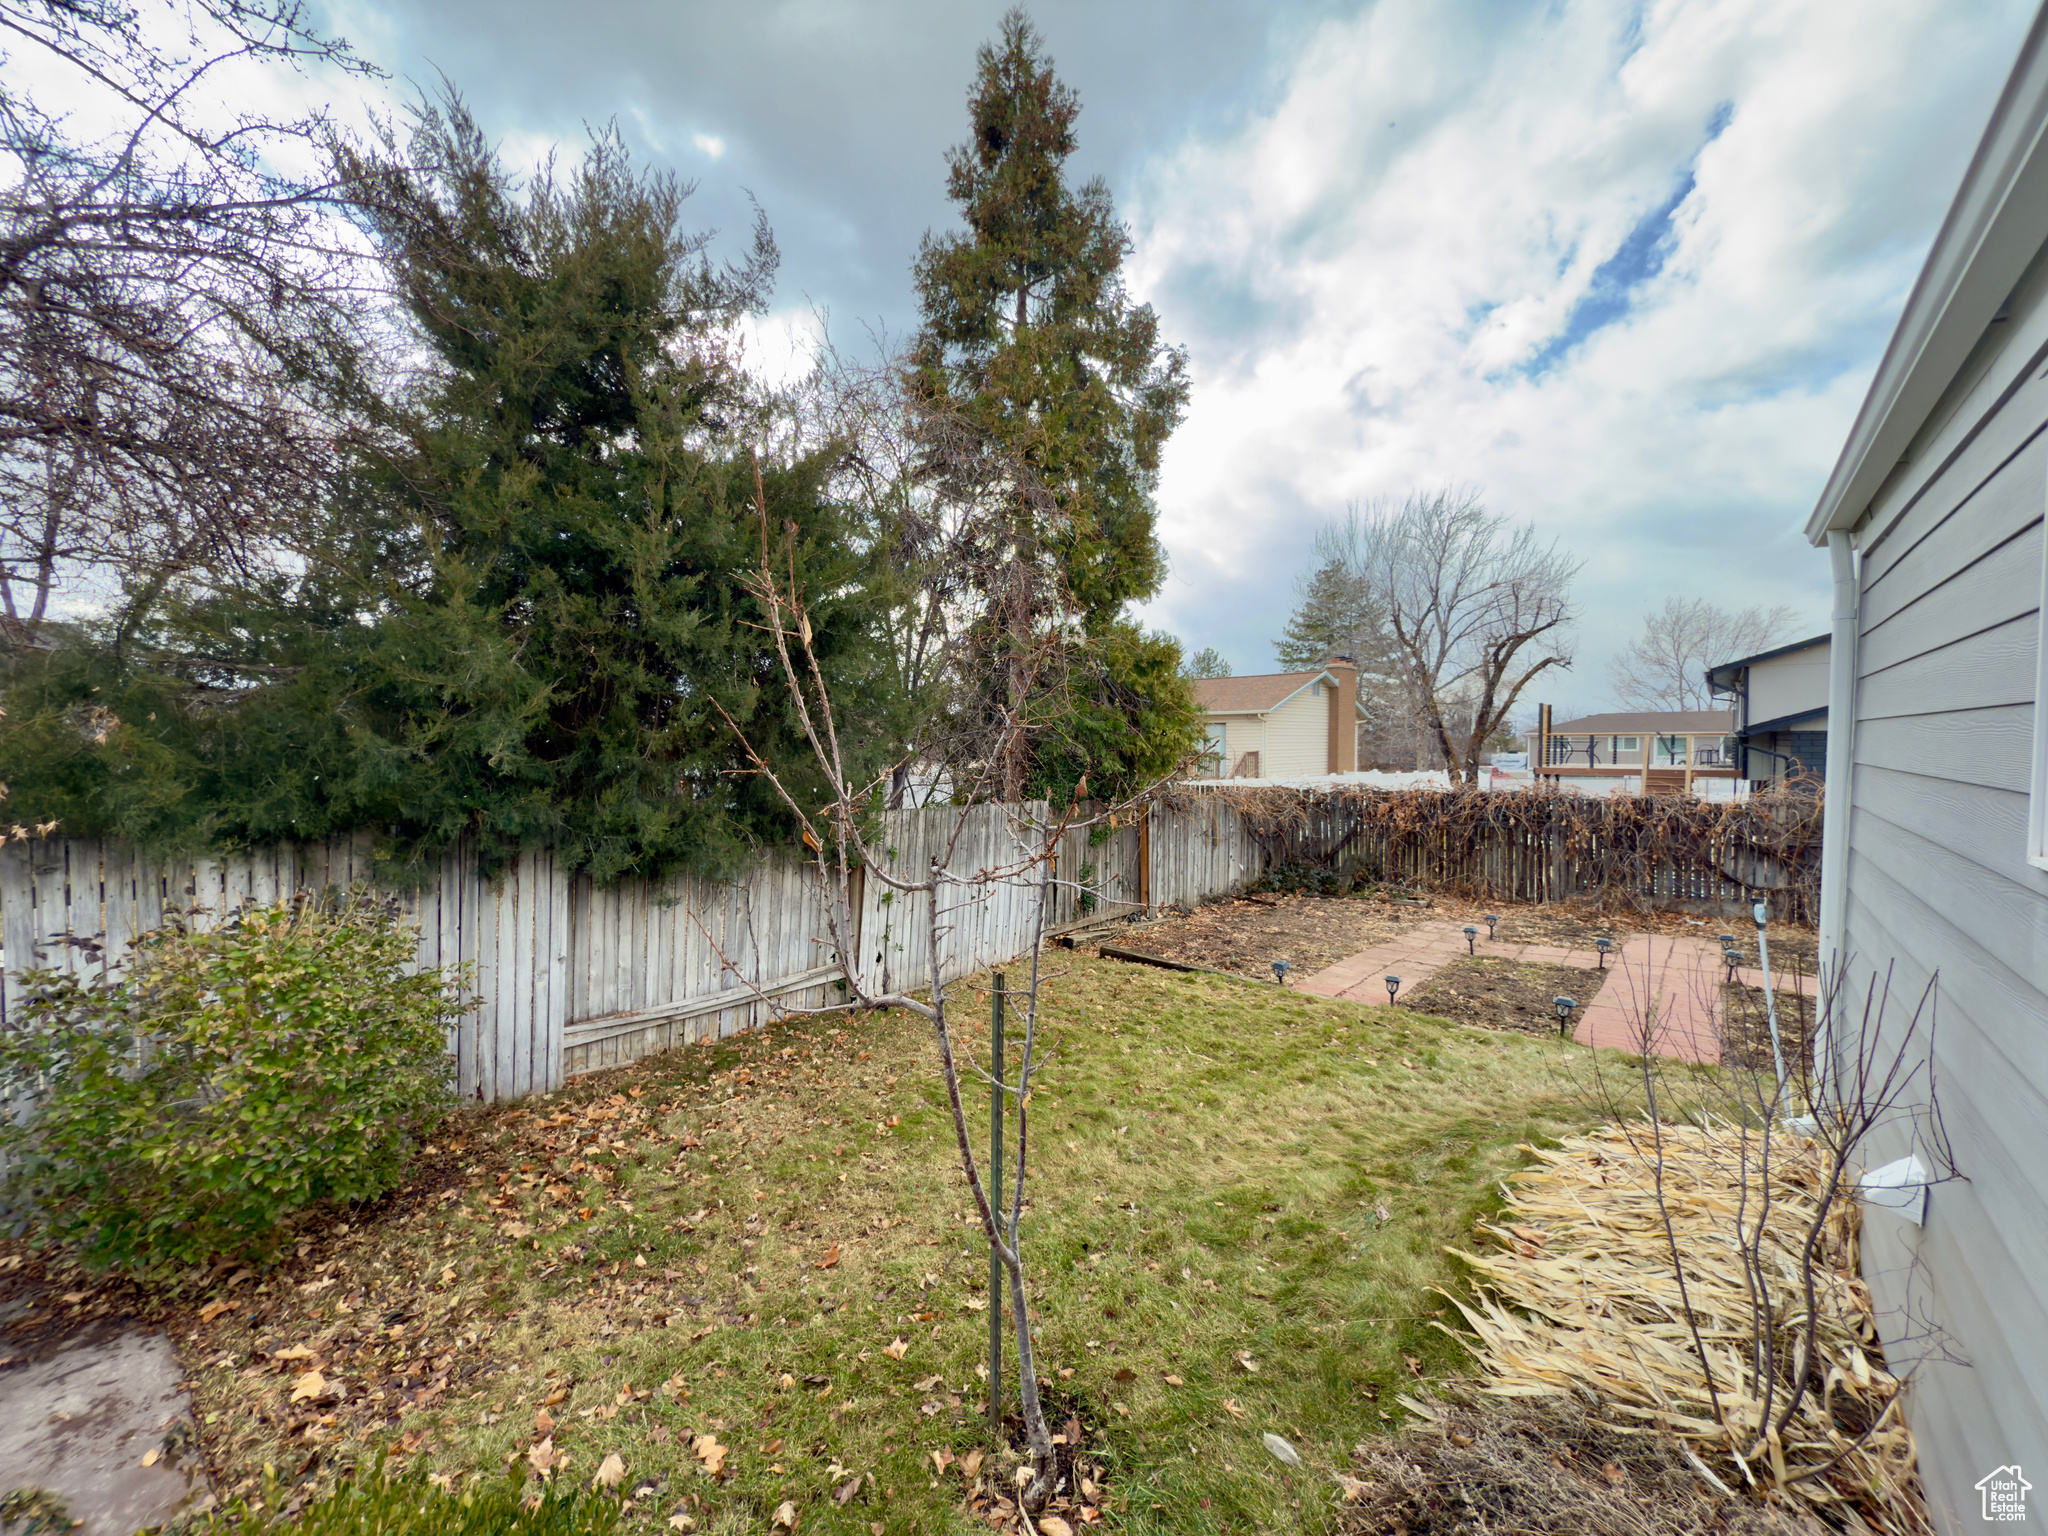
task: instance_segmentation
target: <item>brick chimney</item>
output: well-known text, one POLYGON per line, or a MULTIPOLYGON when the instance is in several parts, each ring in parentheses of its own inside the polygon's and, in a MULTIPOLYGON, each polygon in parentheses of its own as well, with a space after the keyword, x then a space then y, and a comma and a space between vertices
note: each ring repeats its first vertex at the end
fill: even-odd
POLYGON ((1356 720, 1357 688, 1357 667, 1352 657, 1337 655, 1326 660, 1325 667, 1338 684, 1329 692, 1330 706, 1328 741, 1328 771, 1332 773, 1349 773, 1357 770, 1357 733, 1356 720))

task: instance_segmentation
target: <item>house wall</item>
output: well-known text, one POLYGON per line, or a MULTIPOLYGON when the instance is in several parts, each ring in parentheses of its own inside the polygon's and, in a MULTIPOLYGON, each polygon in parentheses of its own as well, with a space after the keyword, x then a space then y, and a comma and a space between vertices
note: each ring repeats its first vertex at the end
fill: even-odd
POLYGON ((1745 724, 1782 719, 1825 708, 1827 700, 1830 646, 1822 645, 1748 667, 1748 718, 1745 724))
MULTIPOLYGON (((1866 1211, 1862 1254, 1893 1369, 1916 1369, 1910 1409, 1929 1497, 1943 1530, 1977 1526, 1975 1481, 1999 1465, 2048 1466, 2048 876, 2025 858, 2048 462, 2048 306, 2038 274, 2015 295, 1857 531, 1861 591, 1847 891, 1850 996, 1892 966, 1890 1021, 1897 1026, 1938 972, 1938 1031, 1933 1055, 1942 1119, 1962 1180, 1932 1188, 1921 1228, 1879 1209, 1866 1211), (1932 1323, 1946 1338, 1945 1352, 1917 1342, 1932 1323)), ((1872 1165, 1906 1154, 1913 1131, 1894 1123, 1869 1148, 1872 1165)))
POLYGON ((1306 687, 1279 708, 1268 713, 1265 723, 1265 751, 1262 761, 1262 776, 1269 778, 1288 778, 1329 773, 1329 703, 1327 687, 1321 694, 1306 687))
POLYGON ((1236 774, 1238 765, 1246 752, 1261 752, 1261 774, 1265 772, 1263 761, 1265 738, 1264 721, 1254 714, 1211 715, 1210 724, 1220 724, 1225 727, 1227 747, 1221 776, 1227 778, 1236 774))

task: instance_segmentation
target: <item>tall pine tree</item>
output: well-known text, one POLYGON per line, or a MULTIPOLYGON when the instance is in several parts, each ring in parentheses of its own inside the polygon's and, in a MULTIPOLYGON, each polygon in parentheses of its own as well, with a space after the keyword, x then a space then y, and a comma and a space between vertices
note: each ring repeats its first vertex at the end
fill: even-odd
MULTIPOLYGON (((990 711, 1035 719, 1034 743, 1006 753, 999 784, 1006 798, 1059 787, 1098 736, 1103 710, 1121 711, 1125 728, 1154 738, 1119 764, 1105 760, 1091 782, 1099 789, 1124 788, 1136 763, 1172 762, 1193 746, 1199 719, 1174 657, 1162 669, 1153 643, 1120 626, 1125 605, 1156 593, 1165 573, 1153 500, 1162 445, 1184 414, 1188 389, 1185 355, 1161 342, 1153 310, 1130 300, 1121 275, 1130 240, 1099 177, 1072 189, 1063 168, 1076 149, 1077 96, 1061 82, 1023 11, 1006 14, 998 43, 981 48, 970 103, 970 137, 948 155, 948 192, 967 226, 963 232, 925 238, 914 271, 924 323, 912 350, 910 384, 936 478, 954 474, 961 456, 1013 466, 990 508, 986 566, 974 573, 984 633, 962 653, 975 658, 980 675, 968 680, 990 711), (1032 700, 1050 675, 1078 697, 1032 700), (1066 651, 1052 667, 1041 666, 1048 641, 1066 651)), ((958 477, 985 488, 989 478, 978 470, 958 477)))

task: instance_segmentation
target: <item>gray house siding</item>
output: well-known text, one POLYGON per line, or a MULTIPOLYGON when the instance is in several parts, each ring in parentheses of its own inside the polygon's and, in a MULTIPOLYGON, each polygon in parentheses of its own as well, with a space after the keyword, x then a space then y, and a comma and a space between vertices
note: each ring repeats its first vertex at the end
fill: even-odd
MULTIPOLYGON (((1932 1190, 1923 1228, 1876 1209, 1866 1215, 1863 1259, 1893 1366, 1915 1370, 1911 1410, 1931 1502, 1945 1530, 1978 1525, 1976 1480, 2001 1464, 2048 1466, 2048 1001, 2048 876, 2025 859, 2048 463, 2048 384, 2042 372, 2048 298, 2038 277, 2023 286, 1858 529, 1860 603, 1847 928, 1853 994, 1890 969, 1892 1005, 1902 1022, 1931 976, 1939 972, 1936 1072, 1942 1118, 1964 1179, 1932 1190)), ((1894 1126, 1869 1150, 1871 1164, 1906 1154, 1910 1133, 1894 1126)))

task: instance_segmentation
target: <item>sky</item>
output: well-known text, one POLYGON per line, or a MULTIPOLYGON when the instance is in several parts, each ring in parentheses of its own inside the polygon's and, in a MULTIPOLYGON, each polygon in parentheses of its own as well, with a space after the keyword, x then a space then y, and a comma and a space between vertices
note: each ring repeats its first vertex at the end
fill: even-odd
MULTIPOLYGON (((1192 407, 1166 453, 1157 502, 1172 575, 1142 617, 1248 672, 1274 669, 1273 651, 1318 528, 1353 502, 1456 482, 1476 486, 1503 517, 1532 523, 1581 559, 1576 666, 1545 693, 1563 711, 1608 705, 1607 664, 1668 595, 1795 609, 1801 634, 1825 628, 1827 561, 1799 537, 2032 15, 2020 0, 1723 0, 1461 3, 1457 0, 1041 0, 1030 13, 1083 107, 1073 177, 1104 176, 1133 235, 1129 282, 1191 359, 1192 407)), ((738 255, 757 200, 784 255, 776 298, 755 342, 764 368, 788 370, 821 328, 852 352, 917 324, 909 270, 923 233, 954 228, 942 157, 962 137, 975 49, 996 32, 1003 6, 983 0, 599 0, 331 0, 332 23, 390 75, 387 101, 450 80, 517 164, 581 146, 587 126, 616 120, 638 153, 697 182, 692 215, 738 255)))

